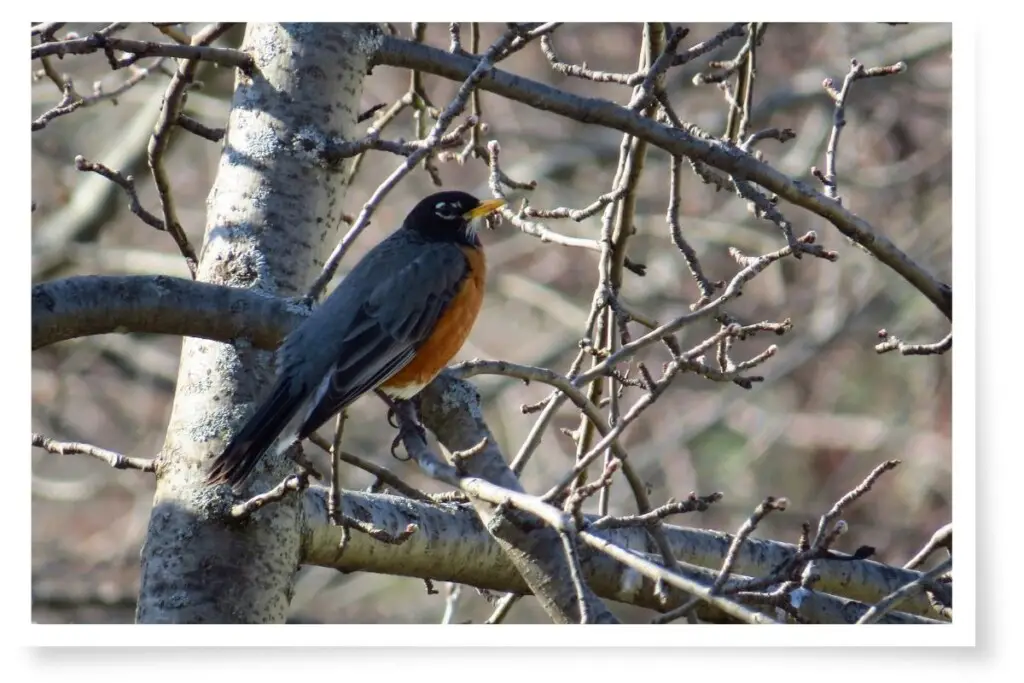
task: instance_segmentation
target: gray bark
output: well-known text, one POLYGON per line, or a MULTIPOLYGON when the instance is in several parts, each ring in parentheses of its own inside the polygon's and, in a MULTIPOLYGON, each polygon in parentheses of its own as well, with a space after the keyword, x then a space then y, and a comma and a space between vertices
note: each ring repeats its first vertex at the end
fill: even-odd
MULTIPOLYGON (((32 318, 32 349, 82 336, 120 331, 192 335, 223 342, 246 333, 256 348, 272 349, 306 313, 287 300, 252 291, 160 276, 86 276, 41 283, 33 287, 32 318)), ((397 534, 413 522, 421 529, 402 545, 387 545, 354 532, 344 551, 339 553, 340 529, 328 525, 324 488, 314 487, 304 495, 300 562, 351 571, 367 571, 457 582, 494 590, 526 591, 529 587, 470 508, 429 505, 397 497, 350 492, 342 500, 345 514, 397 534)), ((921 574, 869 560, 817 561, 814 570, 821 575, 816 589, 872 604, 921 574)), ((606 556, 582 550, 586 580, 600 597, 656 609, 660 606, 651 583, 606 556)), ((713 569, 721 566, 732 540, 731 534, 665 524, 663 529, 676 557, 683 563, 713 569)), ((797 550, 793 545, 751 537, 740 549, 734 569, 737 575, 762 576, 797 550)), ((644 553, 649 542, 642 527, 602 530, 601 535, 618 546, 644 553)), ((934 615, 924 596, 917 596, 901 606, 901 610, 923 616, 934 615)), ((809 599, 803 609, 819 609, 821 604, 809 599)), ((505 480, 489 472, 480 472, 500 484, 505 480)), ((670 598, 661 608, 679 606, 670 598)))
MULTIPOLYGON (((457 581, 504 590, 533 590, 556 620, 576 620, 575 594, 565 575, 564 556, 552 529, 531 528, 527 534, 483 503, 475 507, 484 524, 462 507, 439 508, 383 496, 345 495, 346 513, 363 519, 383 514, 382 526, 398 532, 410 516, 421 528, 405 545, 390 546, 354 533, 343 553, 337 550, 340 531, 327 525, 322 488, 266 507, 242 526, 226 522, 229 500, 224 489, 208 490, 202 480, 206 465, 250 411, 273 370, 269 350, 303 312, 284 298, 304 293, 333 245, 345 188, 344 172, 329 171, 316 154, 329 140, 356 138, 355 121, 363 77, 372 63, 411 67, 461 80, 476 66, 473 60, 381 35, 373 26, 274 24, 248 26, 243 45, 258 64, 252 76, 239 75, 217 180, 212 192, 197 284, 170 278, 80 278, 33 288, 33 348, 80 335, 125 330, 195 335, 184 340, 177 393, 158 472, 158 485, 142 562, 142 583, 137 616, 139 622, 282 622, 290 602, 294 572, 302 562, 457 581)), ((496 69, 485 75, 480 86, 537 108, 627 132, 676 154, 689 154, 764 185, 797 204, 824 215, 845 233, 856 235, 945 311, 950 307, 949 289, 907 262, 903 254, 860 219, 750 157, 636 116, 613 103, 574 96, 496 69)), ((676 604, 659 601, 652 582, 602 554, 580 547, 584 574, 595 594, 663 610, 676 604)), ((471 403, 448 401, 441 381, 428 392, 424 420, 450 450, 472 447, 488 429, 471 403)), ((719 565, 730 540, 729 535, 665 527, 677 557, 710 567, 719 565)), ((515 491, 521 487, 493 447, 467 463, 470 473, 515 491)), ((736 572, 763 573, 772 562, 758 551, 784 558, 783 544, 761 545, 751 539, 743 548, 736 572)), ((292 468, 287 462, 263 462, 252 482, 253 491, 270 489, 292 468)), ((604 531, 612 543, 641 550, 648 546, 642 528, 604 531)), ((894 580, 900 570, 869 562, 836 562, 835 576, 881 566, 894 580)), ((606 608, 586 591, 590 616, 610 621, 606 608)), ((823 563, 821 588, 827 589, 831 563, 823 563)))
MULTIPOLYGON (((482 522, 504 550, 508 558, 540 601, 542 609, 558 623, 581 623, 581 600, 584 604, 588 623, 618 623, 617 619, 585 582, 581 582, 582 595, 578 595, 572 581, 568 559, 556 530, 509 507, 501 508, 490 503, 474 499, 473 504, 482 522)), ((482 451, 466 459, 462 466, 467 475, 477 477, 512 491, 523 492, 523 487, 511 469, 483 419, 479 396, 472 384, 443 374, 421 392, 423 421, 449 452, 467 451, 486 439, 487 444, 482 451)))
MULTIPOLYGON (((419 530, 401 545, 384 544, 356 531, 340 549, 341 530, 327 523, 327 490, 316 486, 304 493, 305 525, 303 529, 302 563, 333 568, 345 572, 364 571, 459 583, 496 591, 530 593, 531 589, 505 552, 469 505, 423 503, 392 495, 347 491, 341 501, 342 513, 394 534, 415 523, 419 530)), ((814 623, 846 623, 850 620, 836 615, 857 615, 890 592, 922 575, 918 572, 892 567, 869 560, 827 560, 814 563, 822 577, 814 592, 807 595, 798 609, 814 623)), ((583 574, 588 586, 602 598, 664 612, 684 604, 690 596, 667 585, 661 597, 654 582, 607 555, 580 544, 583 574)), ((678 558, 682 575, 707 585, 713 583, 732 539, 728 534, 664 524, 663 530, 678 558)), ((795 546, 761 539, 749 539, 740 550, 734 572, 725 587, 762 575, 796 551, 795 546)), ((624 527, 601 530, 599 535, 618 546, 631 549, 652 562, 659 562, 658 556, 643 552, 649 542, 643 527, 624 527)), ((930 623, 936 616, 925 597, 918 595, 899 606, 905 612, 886 615, 894 623, 930 623)), ((697 612, 703 620, 714 621, 722 617, 712 606, 700 605, 697 612)), ((598 517, 586 514, 588 522, 598 517)))
MULTIPOLYGON (((300 296, 314 279, 334 243, 346 186, 344 174, 327 170, 304 143, 353 137, 363 80, 378 31, 368 26, 307 24, 249 24, 241 49, 252 54, 257 65, 252 77, 238 74, 226 139, 216 182, 209 195, 207 225, 199 266, 199 280, 286 296, 300 296)), ((272 373, 272 354, 243 343, 236 347, 202 339, 184 339, 177 391, 158 473, 157 490, 142 559, 142 581, 136 620, 145 623, 263 623, 284 621, 300 556, 301 516, 297 497, 266 508, 239 529, 222 520, 227 492, 205 488, 202 480, 206 465, 258 400, 272 373)), ((290 468, 283 462, 266 462, 252 480, 252 487, 265 490, 277 482, 290 468)))

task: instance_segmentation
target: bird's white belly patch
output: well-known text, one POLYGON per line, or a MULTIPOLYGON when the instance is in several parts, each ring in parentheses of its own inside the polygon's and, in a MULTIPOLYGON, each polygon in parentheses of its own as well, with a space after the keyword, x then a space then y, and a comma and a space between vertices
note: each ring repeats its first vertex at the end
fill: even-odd
POLYGON ((425 384, 409 384, 402 386, 382 386, 381 390, 390 397, 395 399, 406 400, 410 399, 420 392, 424 388, 425 384))

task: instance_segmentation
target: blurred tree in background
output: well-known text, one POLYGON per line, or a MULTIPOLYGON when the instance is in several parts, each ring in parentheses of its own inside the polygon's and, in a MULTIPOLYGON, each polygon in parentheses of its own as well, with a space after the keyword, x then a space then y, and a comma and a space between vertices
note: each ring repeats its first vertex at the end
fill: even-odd
MULTIPOLYGON (((194 621, 393 622, 484 621, 503 592, 535 587, 527 573, 583 568, 567 594, 622 621, 647 622, 688 602, 681 585, 646 580, 635 596, 612 586, 621 561, 595 545, 604 531, 660 566, 667 542, 689 580, 711 587, 735 532, 754 515, 757 525, 732 570, 739 576, 772 578, 727 601, 759 609, 771 591, 815 590, 872 604, 917 575, 901 568, 951 519, 951 288, 951 31, 949 24, 739 24, 731 25, 597 24, 229 25, 167 24, 33 25, 33 336, 33 618, 49 622, 194 621), (484 423, 463 428, 474 403, 426 412, 425 422, 448 452, 488 428, 494 444, 466 461, 475 475, 523 495, 510 513, 482 494, 475 511, 449 495, 454 486, 386 453, 393 435, 379 400, 363 398, 349 409, 342 448, 400 477, 409 490, 349 463, 339 468, 344 513, 376 526, 421 519, 406 543, 385 543, 353 528, 339 554, 340 531, 326 522, 326 490, 316 483, 266 506, 248 523, 232 521, 226 493, 203 490, 201 468, 242 420, 271 375, 271 350, 299 310, 287 300, 346 270, 437 185, 510 200, 500 224, 483 236, 490 266, 486 306, 458 360, 493 359, 515 365, 464 362, 439 382, 435 404, 467 378, 479 391, 484 423), (535 543, 505 539, 522 556, 510 565, 478 521, 538 516, 561 510, 585 512, 588 522, 535 543), (488 565, 455 575, 423 537, 428 507, 467 527, 439 547, 488 565), (845 533, 816 535, 820 518, 882 463, 901 461, 841 511, 845 533), (117 472, 97 458, 56 456, 57 442, 96 445, 101 456, 131 455, 158 473, 117 472), (779 568, 757 563, 757 552, 792 553, 806 521, 818 561, 779 568), (834 572, 880 570, 890 564, 889 582, 853 594, 838 591, 834 572), (551 385, 599 366, 572 399, 550 408, 551 385), (570 485, 541 512, 527 509, 561 481, 570 485), (667 343, 629 344, 674 321, 667 343), (205 603, 195 583, 233 587, 205 603), (820 560, 826 552, 866 554, 871 560, 820 560), (576 405, 579 395, 601 414, 595 425, 576 405), (570 476, 579 457, 595 455, 584 477, 570 476), (647 506, 664 525, 629 521, 647 506), (611 376, 600 365, 625 345, 611 376), (184 589, 186 606, 167 597, 184 589)), ((578 620, 577 603, 544 597, 501 600, 507 622, 578 620)), ((261 490, 309 483, 284 462, 270 464, 257 481, 261 490)), ((932 585, 903 615, 941 619, 942 586, 932 585)), ((307 443, 304 452, 321 473, 332 472, 329 454, 307 443)), ((830 622, 832 613, 793 609, 788 617, 830 622)), ((701 604, 700 619, 744 618, 701 604)))

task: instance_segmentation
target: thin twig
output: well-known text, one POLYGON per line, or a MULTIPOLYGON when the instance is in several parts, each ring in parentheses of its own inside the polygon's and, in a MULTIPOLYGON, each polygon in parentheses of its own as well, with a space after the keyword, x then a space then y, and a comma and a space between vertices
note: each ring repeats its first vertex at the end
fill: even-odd
MULTIPOLYGON (((213 40, 197 42, 193 36, 192 45, 183 45, 176 43, 162 43, 135 40, 105 36, 98 32, 82 38, 45 43, 31 47, 31 60, 53 55, 61 58, 68 54, 87 54, 107 50, 116 50, 132 54, 134 59, 159 56, 192 61, 208 61, 221 66, 237 68, 249 72, 254 65, 252 56, 239 50, 228 48, 217 48, 208 46, 213 40)), ((230 28, 232 24, 225 24, 225 30, 230 28)))
POLYGON ((741 22, 733 24, 710 39, 697 44, 680 54, 673 59, 672 66, 677 66, 685 64, 712 51, 721 47, 724 43, 733 38, 740 37, 744 35, 746 27, 746 23, 741 22))
POLYGON ((32 132, 40 130, 46 127, 50 121, 56 118, 70 113, 82 106, 83 102, 74 89, 73 83, 70 78, 64 77, 62 87, 62 98, 57 104, 32 122, 31 127, 32 132))
MULTIPOLYGON (((617 168, 612 184, 613 191, 622 188, 621 195, 608 203, 603 213, 600 237, 601 250, 598 265, 598 282, 595 298, 601 297, 604 308, 603 315, 598 315, 593 332, 593 339, 611 354, 618 346, 618 311, 609 303, 616 298, 622 286, 623 269, 628 242, 635 229, 633 225, 636 206, 636 191, 645 164, 647 143, 627 134, 621 138, 617 168)), ((592 447, 596 423, 581 416, 576 439, 575 465, 572 478, 563 480, 563 487, 545 500, 555 500, 567 486, 580 487, 586 482, 588 466, 603 452, 604 458, 603 471, 608 471, 614 453, 609 445, 625 427, 620 420, 616 379, 613 371, 607 379, 608 412, 607 423, 612 431, 604 433, 599 443, 603 448, 592 447)), ((669 64, 665 54, 674 49, 674 45, 665 46, 665 27, 661 24, 644 22, 641 50, 638 59, 638 72, 648 71, 648 75, 634 89, 629 108, 647 115, 651 89, 660 83, 662 74, 669 64), (660 51, 660 71, 651 66, 660 51)), ((646 496, 645 486, 635 486, 639 478, 621 450, 616 448, 615 453, 625 476, 630 481, 641 513, 650 506, 643 501, 646 496)), ((609 509, 610 485, 599 489, 598 513, 607 516, 609 509)), ((600 401, 603 388, 598 381, 588 387, 588 399, 593 402, 600 401)), ((676 46, 684 33, 677 30, 673 36, 676 46)), ((668 552, 665 556, 667 566, 672 566, 674 559, 668 552)), ((596 354, 592 360, 592 366, 600 362, 596 354)))
POLYGON ((454 618, 458 601, 462 591, 462 584, 446 582, 445 588, 446 592, 445 609, 441 620, 441 624, 450 624, 454 618))
POLYGON ((726 128, 723 139, 738 144, 747 130, 752 103, 752 94, 756 68, 755 63, 756 51, 766 24, 753 22, 747 25, 747 39, 736 58, 728 62, 723 73, 716 76, 729 104, 726 128), (735 97, 730 96, 727 78, 733 72, 737 73, 737 80, 735 97))
POLYGON ((216 128, 210 127, 191 117, 184 113, 180 113, 177 121, 177 125, 186 130, 198 136, 213 142, 220 142, 223 138, 226 132, 224 128, 216 128))
POLYGON ((62 28, 67 24, 64 22, 44 22, 32 26, 31 35, 40 37, 40 43, 46 43, 52 41, 57 30, 62 28))
POLYGON ((633 111, 642 112, 649 106, 654 99, 655 90, 662 87, 663 75, 672 65, 678 45, 689 32, 689 29, 677 28, 666 37, 659 24, 649 24, 645 26, 649 32, 658 36, 652 45, 663 42, 659 56, 655 59, 652 54, 648 54, 647 62, 650 66, 635 91, 627 108, 633 111))
POLYGON ((631 74, 605 72, 590 69, 584 65, 576 65, 562 62, 555 53, 551 35, 543 35, 540 41, 541 50, 553 70, 565 76, 578 78, 595 82, 614 83, 624 85, 635 86, 643 80, 644 74, 639 72, 631 74))
POLYGON ((378 205, 397 183, 434 149, 441 143, 442 137, 455 118, 465 107, 470 95, 483 75, 492 68, 492 62, 495 56, 511 39, 515 34, 509 31, 503 34, 485 53, 469 76, 461 85, 456 95, 439 117, 430 132, 414 152, 382 183, 378 187, 357 216, 356 221, 328 258, 321 273, 308 291, 307 298, 315 300, 333 277, 341 260, 361 233, 369 223, 370 218, 378 205))
POLYGON ((751 610, 725 597, 711 594, 709 587, 653 563, 638 555, 633 551, 618 547, 607 540, 587 531, 579 531, 579 538, 592 547, 605 553, 627 566, 656 581, 660 581, 697 596, 727 614, 746 623, 757 624, 773 624, 778 622, 767 615, 751 610))
POLYGON ((781 143, 785 143, 795 138, 796 134, 791 128, 769 128, 760 130, 751 134, 740 144, 740 148, 746 151, 751 151, 756 144, 764 140, 773 139, 781 143))
POLYGON ((160 231, 165 231, 164 223, 158 217, 142 207, 135 187, 133 175, 125 176, 120 172, 112 169, 101 163, 88 161, 83 156, 79 155, 75 157, 76 170, 94 172, 108 179, 124 189, 128 196, 130 211, 139 217, 143 222, 160 231))
MULTIPOLYGON (((499 211, 503 218, 526 234, 539 238, 542 242, 582 248, 599 253, 601 249, 600 241, 593 239, 567 236, 552 230, 542 223, 525 220, 529 208, 525 205, 518 211, 514 211, 506 206, 499 211)), ((492 193, 497 198, 509 200, 500 186, 510 184, 499 166, 500 146, 497 141, 493 140, 488 143, 489 164, 491 171, 488 183, 492 193)), ((633 273, 642 276, 647 272, 645 266, 626 259, 624 266, 633 273)), ((531 190, 537 183, 533 182, 528 184, 531 190)))
POLYGON ((883 329, 878 334, 884 341, 874 347, 877 353, 881 354, 897 350, 903 355, 926 355, 945 354, 952 348, 953 338, 952 330, 944 338, 937 342, 925 344, 909 344, 883 329))
MULTIPOLYGON (((500 212, 503 218, 526 234, 540 238, 542 242, 548 242, 571 247, 580 247, 593 251, 600 251, 598 240, 566 236, 552 230, 543 224, 525 220, 527 214, 528 206, 525 202, 518 211, 514 211, 508 206, 502 208, 500 212)), ((499 162, 501 147, 495 139, 487 144, 490 171, 489 180, 489 186, 493 196, 497 198, 509 200, 501 186, 508 184, 503 182, 499 162)))
MULTIPOLYGON (((758 505, 754 512, 741 526, 731 543, 719 572, 710 588, 710 594, 715 595, 719 594, 732 573, 733 566, 737 560, 739 551, 745 541, 767 515, 774 511, 784 511, 788 505, 788 500, 784 498, 777 499, 770 496, 758 505)), ((695 597, 679 608, 672 611, 672 618, 676 619, 685 616, 700 603, 700 597, 695 597)))
POLYGON ((266 505, 284 500, 290 494, 302 491, 308 487, 310 474, 306 472, 291 474, 286 477, 274 488, 264 493, 256 495, 244 502, 233 506, 230 512, 231 517, 238 519, 245 519, 266 505))
POLYGON ((904 72, 907 67, 903 61, 890 66, 867 69, 854 58, 851 62, 851 67, 844 79, 841 89, 837 90, 832 79, 826 79, 822 86, 834 101, 833 125, 826 151, 826 168, 824 174, 816 169, 811 169, 813 173, 823 185, 826 196, 840 203, 836 168, 838 144, 841 133, 846 124, 845 115, 846 101, 853 83, 858 80, 874 77, 891 75, 904 72))
MULTIPOLYGON (((460 489, 470 496, 495 505, 507 505, 535 516, 557 532, 564 533, 574 528, 573 522, 567 513, 541 501, 538 497, 501 487, 479 478, 460 475, 454 467, 444 462, 430 450, 423 433, 415 427, 415 417, 406 401, 396 405, 395 415, 399 422, 403 442, 409 455, 431 477, 460 489)), ((648 530, 655 539, 669 568, 658 565, 612 544, 604 538, 585 530, 578 531, 578 537, 593 547, 628 565, 645 576, 702 596, 723 610, 739 619, 752 623, 775 623, 770 618, 752 611, 726 598, 709 595, 707 587, 688 579, 677 572, 678 565, 659 526, 648 530)), ((646 500, 642 499, 637 503, 646 504, 646 500)))
POLYGON ((569 399, 586 415, 597 423, 604 423, 599 407, 587 398, 585 394, 576 387, 569 378, 549 369, 512 363, 506 361, 478 360, 466 361, 451 366, 448 370, 453 376, 464 379, 479 375, 499 375, 516 378, 528 382, 538 382, 555 388, 568 395, 569 399))
POLYGON ((76 454, 87 455, 105 462, 115 469, 133 469, 145 472, 156 472, 157 459, 145 459, 127 456, 95 446, 83 443, 73 442, 59 442, 38 433, 32 433, 32 446, 60 455, 72 455, 76 454))
POLYGON ((952 558, 950 557, 919 578, 894 591, 873 606, 857 620, 857 624, 868 624, 877 622, 883 616, 894 609, 902 602, 923 592, 929 584, 934 582, 938 578, 952 569, 952 558))
POLYGON ((518 600, 522 598, 522 594, 512 593, 508 593, 500 599, 493 613, 485 620, 484 624, 497 624, 502 623, 509 613, 512 607, 518 600))
POLYGON ((449 52, 461 55, 465 54, 461 41, 461 23, 449 23, 449 29, 450 41, 449 52))
MULTIPOLYGON (((539 411, 540 415, 534 423, 511 464, 511 469, 517 476, 521 474, 532 454, 539 445, 543 434, 560 405, 565 394, 559 391, 555 391, 548 397, 534 406, 524 406, 521 411, 525 414, 539 411)), ((592 299, 591 308, 584 326, 585 334, 589 335, 595 328, 597 319, 604 310, 605 299, 595 295, 592 299)), ((566 377, 574 380, 578 375, 587 356, 584 346, 581 339, 580 350, 572 362, 566 377)))
POLYGON ((788 500, 784 498, 776 498, 769 496, 762 503, 758 505, 754 512, 741 526, 731 543, 719 572, 712 586, 711 591, 717 593, 721 589, 731 574, 734 565, 738 557, 738 553, 743 544, 764 518, 773 511, 784 511, 788 505, 788 500))
MULTIPOLYGON (((164 101, 147 150, 148 161, 160 201, 164 226, 174 240, 185 259, 194 280, 197 276, 198 258, 178 220, 171 192, 170 181, 163 163, 163 157, 169 145, 172 130, 178 121, 183 110, 186 90, 193 79, 199 64, 199 58, 194 57, 180 61, 165 94, 164 101)), ((192 37, 192 47, 201 47, 213 42, 231 28, 231 23, 218 23, 209 25, 192 37)))
MULTIPOLYGON (((556 500, 565 488, 571 485, 573 479, 578 476, 607 448, 621 435, 623 431, 657 400, 679 372, 686 370, 693 371, 705 377, 722 381, 739 381, 740 385, 746 387, 749 382, 759 378, 744 378, 736 376, 743 371, 763 362, 774 355, 776 347, 772 346, 748 361, 738 364, 726 371, 715 371, 690 357, 691 351, 669 363, 660 379, 656 381, 651 390, 636 401, 624 415, 603 435, 602 439, 576 461, 575 467, 542 497, 546 500, 556 500)), ((720 334, 734 334, 737 326, 732 326, 720 334)))
POLYGON ((621 185, 611 191, 597 197, 594 202, 585 207, 578 209, 563 207, 547 210, 543 210, 528 206, 524 209, 524 216, 535 218, 569 218, 574 221, 579 222, 595 215, 611 202, 619 200, 625 193, 627 189, 626 185, 621 185))
POLYGON ((341 525, 341 498, 343 494, 341 483, 341 460, 340 455, 342 451, 341 447, 347 415, 347 411, 343 409, 337 415, 334 435, 330 451, 332 466, 331 486, 328 496, 328 516, 331 523, 337 525, 341 525))
POLYGON ((713 296, 715 289, 725 285, 721 281, 713 283, 706 277, 695 250, 685 239, 679 217, 679 210, 681 198, 681 181, 682 159, 678 157, 672 157, 671 161, 669 202, 666 215, 673 244, 679 249, 694 280, 697 284, 700 296, 695 303, 691 305, 691 310, 703 305, 713 296))
POLYGON ((597 530, 639 526, 649 526, 665 519, 669 516, 697 511, 707 511, 713 503, 720 501, 724 495, 720 492, 716 492, 711 494, 698 497, 691 493, 686 500, 667 503, 641 515, 611 516, 605 516, 589 524, 587 528, 593 530, 597 530))
POLYGON ((606 465, 597 480, 577 486, 571 490, 562 507, 572 514, 578 526, 582 527, 585 522, 582 510, 582 505, 587 499, 600 492, 608 489, 612 485, 613 476, 621 466, 621 461, 613 457, 606 465))
MULTIPOLYGON (((754 258, 743 258, 743 267, 730 281, 723 291, 717 298, 690 312, 683 314, 640 337, 622 346, 599 364, 573 377, 572 384, 578 388, 603 375, 614 367, 616 363, 632 357, 642 349, 669 336, 682 327, 715 313, 726 303, 739 295, 745 285, 770 265, 783 258, 793 254, 793 247, 787 246, 776 251, 754 258)), ((559 391, 549 400, 513 462, 514 471, 520 471, 539 443, 543 431, 554 414, 568 397, 564 392, 559 391)), ((695 361, 689 361, 692 366, 706 376, 714 376, 731 381, 735 378, 703 368, 695 361)))
POLYGON ((393 533, 384 528, 378 527, 372 523, 350 517, 343 514, 341 516, 341 526, 358 531, 380 542, 390 545, 400 545, 406 542, 414 534, 418 531, 419 527, 413 523, 408 524, 405 529, 397 533, 393 533))
POLYGON ((953 531, 952 522, 945 525, 936 531, 922 549, 910 560, 904 565, 904 569, 916 569, 922 564, 939 548, 945 548, 950 555, 952 555, 953 531))
POLYGON ((579 613, 579 623, 584 624, 590 623, 591 618, 587 608, 587 602, 582 569, 580 565, 579 555, 574 532, 569 529, 558 533, 562 543, 564 552, 566 556, 569 568, 570 578, 573 584, 576 594, 579 613))
MULTIPOLYGON (((408 484, 386 467, 379 465, 354 454, 341 450, 338 454, 339 460, 368 472, 397 492, 412 499, 430 503, 436 502, 432 497, 408 484)), ((310 442, 318 446, 326 453, 330 454, 332 449, 331 444, 317 434, 312 434, 309 438, 310 442)))
POLYGON ((879 465, 856 487, 840 498, 826 514, 821 517, 816 533, 815 540, 811 543, 812 547, 818 547, 825 535, 827 526, 839 517, 846 507, 869 492, 877 480, 885 473, 895 468, 901 464, 901 460, 888 460, 879 465))
POLYGON ((94 84, 92 93, 84 96, 78 93, 70 76, 58 73, 46 56, 40 59, 42 71, 58 88, 62 94, 61 100, 52 108, 33 121, 32 132, 42 129, 53 119, 70 113, 82 107, 88 107, 107 100, 117 105, 117 98, 141 82, 154 72, 158 72, 165 59, 161 57, 145 67, 131 65, 132 75, 110 90, 105 90, 99 80, 94 84))
POLYGON ((502 60, 524 48, 536 39, 552 33, 561 26, 563 22, 550 22, 541 24, 518 35, 512 40, 504 52, 500 56, 501 61, 502 60))

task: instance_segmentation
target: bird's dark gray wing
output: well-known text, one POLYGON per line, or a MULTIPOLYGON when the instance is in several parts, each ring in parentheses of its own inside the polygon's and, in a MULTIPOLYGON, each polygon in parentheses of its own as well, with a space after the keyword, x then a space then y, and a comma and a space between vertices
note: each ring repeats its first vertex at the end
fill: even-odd
POLYGON ((234 487, 243 481, 254 468, 260 458, 289 424, 308 396, 308 391, 304 391, 294 378, 279 377, 267 398, 259 405, 255 414, 247 421, 215 460, 207 474, 207 481, 212 484, 227 483, 234 487))
POLYGON ((419 247, 415 257, 389 275, 382 276, 356 312, 338 349, 337 358, 328 376, 317 389, 314 404, 300 430, 299 437, 305 438, 321 426, 333 415, 364 393, 378 386, 406 366, 413 358, 416 350, 429 336, 468 273, 468 260, 457 246, 444 243, 428 244, 419 247))
POLYGON ((259 460, 287 429, 298 428, 297 438, 305 438, 339 410, 390 377, 411 361, 417 347, 426 339, 467 274, 468 262, 459 248, 453 244, 427 242, 400 230, 370 251, 318 308, 288 336, 278 353, 280 371, 273 387, 254 413, 214 461, 208 474, 208 482, 238 485, 252 472, 259 460))

